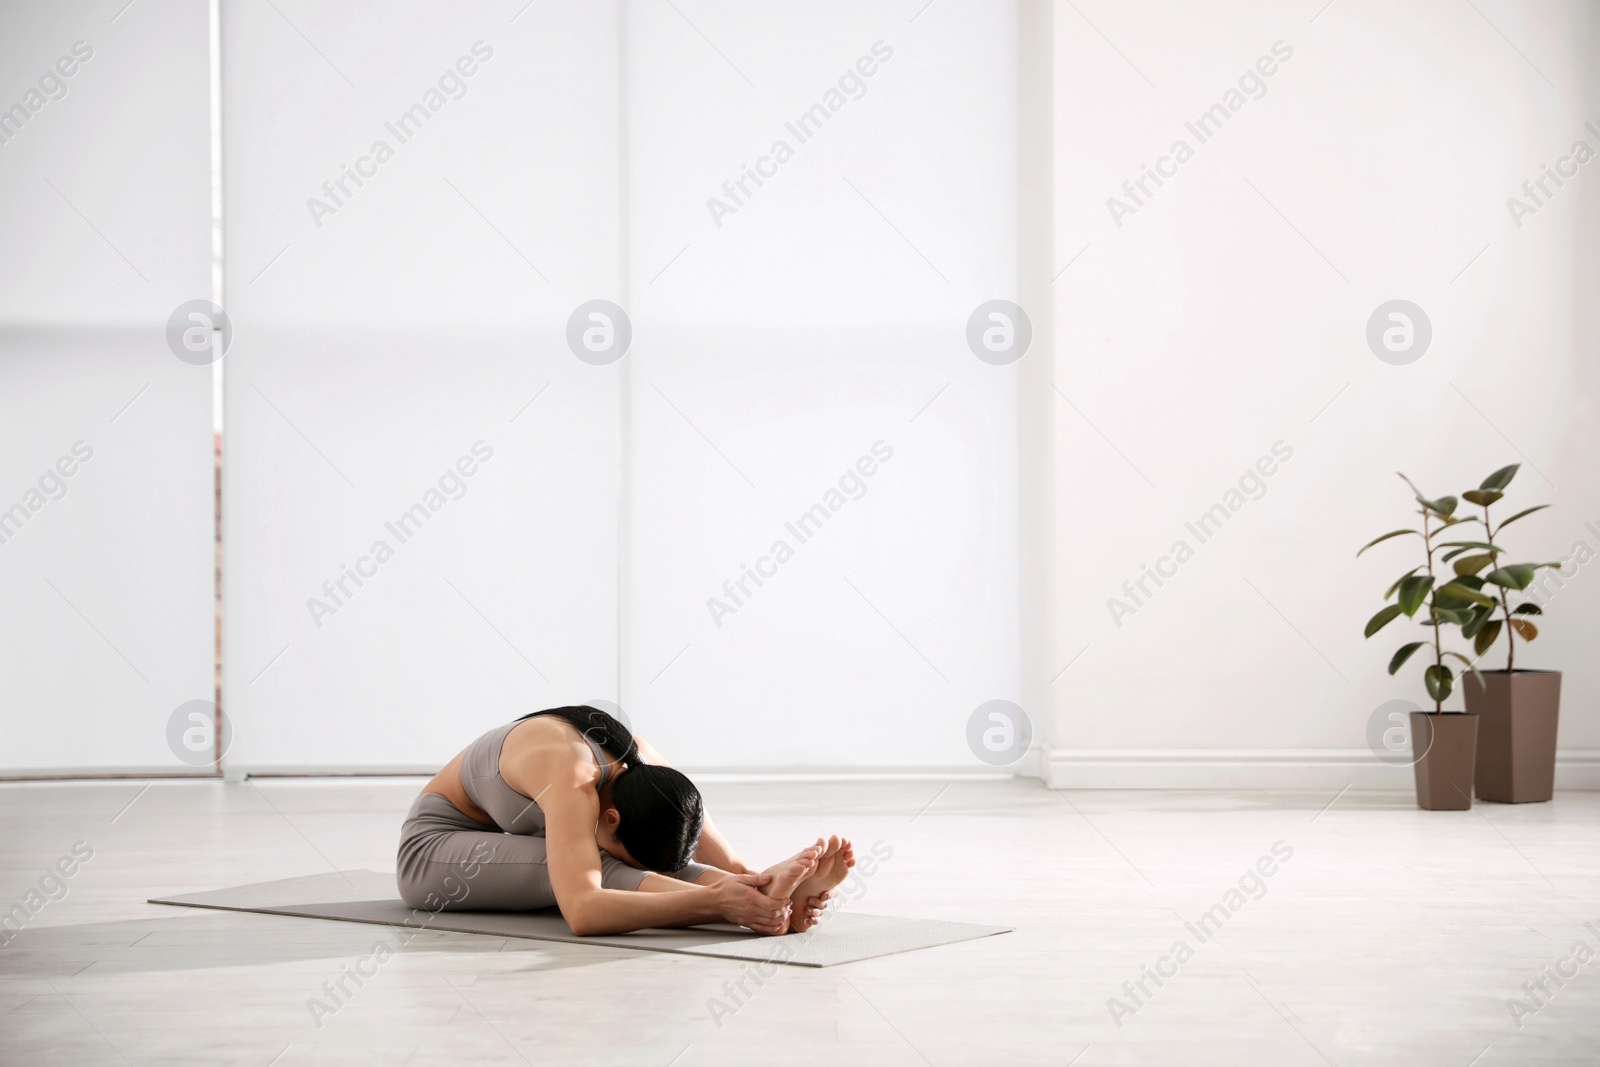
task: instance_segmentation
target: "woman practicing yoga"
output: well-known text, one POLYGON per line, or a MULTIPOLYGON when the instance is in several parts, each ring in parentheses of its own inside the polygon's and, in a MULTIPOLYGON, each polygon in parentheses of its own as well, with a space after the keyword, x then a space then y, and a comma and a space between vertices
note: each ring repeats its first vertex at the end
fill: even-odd
POLYGON ((762 872, 746 866, 704 814, 701 794, 687 777, 666 765, 658 752, 609 714, 585 705, 540 711, 491 730, 463 750, 430 781, 414 803, 402 829, 396 870, 401 897, 412 907, 433 910, 522 911, 557 906, 576 935, 591 935, 728 921, 770 935, 807 931, 820 919, 833 891, 855 862, 849 840, 824 838, 762 872))

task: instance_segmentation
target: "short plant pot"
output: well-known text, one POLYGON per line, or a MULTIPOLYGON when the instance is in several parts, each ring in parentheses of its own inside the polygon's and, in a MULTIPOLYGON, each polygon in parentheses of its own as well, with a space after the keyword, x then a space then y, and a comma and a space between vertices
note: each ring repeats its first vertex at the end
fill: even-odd
POLYGON ((1545 802, 1552 798, 1557 741, 1561 672, 1554 671, 1517 670, 1513 672, 1497 670, 1482 672, 1482 683, 1470 673, 1461 678, 1467 709, 1480 720, 1474 780, 1478 799, 1506 803, 1545 802))
POLYGON ((1419 807, 1426 810, 1466 810, 1471 808, 1478 727, 1478 717, 1470 713, 1434 713, 1417 711, 1410 714, 1417 802, 1419 807))

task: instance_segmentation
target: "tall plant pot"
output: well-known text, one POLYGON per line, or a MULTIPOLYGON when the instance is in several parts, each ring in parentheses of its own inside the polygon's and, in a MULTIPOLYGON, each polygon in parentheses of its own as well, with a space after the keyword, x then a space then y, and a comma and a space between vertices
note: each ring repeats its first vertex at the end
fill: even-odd
POLYGON ((1480 719, 1475 776, 1476 796, 1485 801, 1516 803, 1549 801, 1552 796, 1557 737, 1561 672, 1553 671, 1518 670, 1514 672, 1483 670, 1483 684, 1469 672, 1461 678, 1467 709, 1480 719))
POLYGON ((1465 810, 1471 807, 1478 726, 1478 716, 1470 714, 1410 712, 1417 804, 1424 810, 1465 810))

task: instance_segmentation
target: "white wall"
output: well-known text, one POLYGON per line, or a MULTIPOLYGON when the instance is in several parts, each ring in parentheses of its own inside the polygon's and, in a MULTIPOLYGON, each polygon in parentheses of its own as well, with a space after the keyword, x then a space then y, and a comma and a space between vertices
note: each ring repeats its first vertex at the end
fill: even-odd
POLYGON ((915 7, 699 5, 690 15, 724 60, 668 4, 630 6, 627 117, 631 298, 637 341, 628 362, 629 532, 624 704, 641 730, 676 760, 705 768, 981 766, 966 748, 966 719, 983 701, 1019 699, 1016 368, 984 364, 965 345, 966 317, 987 299, 1017 299, 1017 30, 1012 5, 952 6, 916 15, 915 7), (803 141, 790 124, 843 87, 830 119, 803 141), (805 539, 787 526, 819 502, 830 508, 825 524, 805 539), (722 190, 771 154, 764 183, 722 190))
POLYGON ((184 702, 213 696, 211 374, 175 358, 164 340, 168 316, 181 303, 211 295, 207 24, 204 0, 147 0, 118 17, 115 8, 33 4, 0 6, 0 284, 0 514, 0 589, 0 678, 0 774, 117 768, 188 772, 166 743, 167 718, 184 702))
POLYGON ((238 769, 436 766, 483 729, 538 707, 615 696, 619 370, 582 364, 564 346, 564 323, 574 306, 617 291, 616 91, 614 14, 609 6, 569 2, 532 5, 392 5, 360 11, 320 4, 225 4, 223 16, 228 304, 238 337, 227 366, 226 686, 237 737, 229 762, 238 769), (463 456, 476 473, 434 500, 438 510, 404 543, 385 526, 419 503, 463 456), (461 60, 472 74, 447 81, 436 112, 404 141, 385 126, 428 95, 461 60), (376 173, 334 202, 321 188, 345 166, 376 173), (349 566, 373 572, 362 585, 324 592, 349 566), (394 154, 384 162, 362 163, 381 139, 394 154), (380 565, 372 551, 381 540, 394 554, 380 565), (312 196, 336 209, 313 218, 312 196), (473 446, 493 455, 473 468, 473 446))
POLYGON ((965 720, 980 702, 1019 697, 1015 370, 981 363, 965 346, 967 314, 983 300, 1017 297, 1015 26, 1008 9, 867 13, 845 4, 790 10, 644 4, 613 7, 568 3, 354 15, 319 5, 227 5, 223 18, 228 302, 237 337, 227 361, 227 685, 236 738, 229 763, 243 769, 433 766, 487 726, 538 706, 617 697, 639 728, 686 766, 970 766, 965 720), (305 203, 360 156, 445 68, 480 39, 495 53, 454 100, 328 214, 305 203), (621 302, 633 318, 633 346, 621 363, 591 367, 566 350, 567 315, 592 298, 621 302), (403 547, 384 528, 480 437, 496 451, 470 489, 403 547), (799 552, 758 600, 716 626, 705 601, 784 536, 799 552), (874 450, 883 466, 813 544, 801 546, 782 529, 874 450), (797 149, 774 180, 719 228, 705 201, 783 136, 797 149), (849 101, 803 146, 783 125, 836 88, 850 70, 849 101), (381 539, 396 551, 363 586, 323 593, 381 539))
MULTIPOLYGON (((1390 580, 1414 562, 1410 544, 1395 541, 1356 560, 1357 547, 1406 521, 1409 495, 1392 472, 1402 469, 1432 494, 1459 493, 1502 464, 1522 461, 1511 505, 1557 504, 1506 532, 1518 558, 1560 558, 1579 541, 1600 552, 1600 499, 1591 468, 1600 445, 1594 299, 1598 164, 1591 164, 1518 229, 1505 201, 1579 139, 1600 150, 1593 65, 1598 32, 1592 4, 1448 3, 1233 4, 1088 4, 1058 10, 1056 33, 1056 257, 1068 266, 1055 285, 1057 398, 1058 664, 1076 660, 1057 682, 1052 780, 1066 786, 1407 784, 1410 770, 1380 766, 1365 748, 1368 715, 1389 698, 1425 701, 1418 671, 1384 674, 1400 625, 1366 642, 1360 632, 1390 580), (1394 297, 1416 301, 1433 321, 1432 348, 1407 367, 1379 362, 1363 339, 1369 313, 1394 297), (1280 40, 1294 53, 1208 144, 1184 129, 1280 40), (1294 454, 1206 545, 1184 530, 1280 440, 1294 454), (1119 227, 1106 202, 1181 137, 1198 150, 1119 227), (1182 538, 1197 551, 1137 612, 1114 623, 1107 601, 1182 538)), ((1551 601, 1541 637, 1516 662, 1564 670, 1561 782, 1596 784, 1600 672, 1592 658, 1600 584, 1590 563, 1551 601)))
MULTIPOLYGON (((679 762, 697 767, 976 766, 962 739, 966 717, 982 700, 1020 699, 1053 743, 1052 780, 1071 785, 1405 784, 1365 751, 1367 718, 1385 699, 1422 696, 1416 676, 1383 674, 1392 639, 1359 635, 1406 546, 1354 558, 1355 546, 1406 518, 1397 467, 1441 494, 1521 458, 1513 499, 1559 505, 1515 530, 1529 558, 1600 547, 1600 502, 1585 463, 1596 452, 1596 193, 1590 166, 1518 228, 1505 202, 1600 119, 1593 7, 1572 3, 1216 5, 1138 4, 753 7, 709 4, 390 5, 372 14, 310 2, 222 4, 227 260, 227 686, 235 768, 428 767, 487 725, 534 706, 612 697, 679 762), (1106 207, 1251 65, 1280 39, 1294 52, 1191 161, 1117 226, 1106 207), (721 627, 707 605, 880 439, 895 455, 721 627), (719 227, 706 204, 881 39, 894 56, 719 227), (962 335, 973 306, 1000 296, 1038 309, 1033 354, 1007 368, 975 360, 962 335), (590 367, 566 350, 568 314, 597 297, 629 308, 635 345, 620 363, 590 367), (1402 296, 1431 315, 1433 348, 1409 367, 1379 363, 1362 336, 1373 307, 1402 296), (1294 453, 1206 545, 1184 529, 1280 440, 1294 453), (480 440, 494 454, 407 544, 385 529, 480 440), (405 145, 385 128, 481 40, 489 56, 405 145), (1106 603, 1182 537, 1197 554, 1119 626, 1106 603), (381 138, 395 154, 336 201, 322 189, 381 138), (360 588, 324 592, 381 539, 395 552, 360 588), (1035 278, 1041 240, 1054 245, 1048 299, 1035 278), (1043 124, 1053 130, 1054 166, 1029 156, 1043 124), (1054 66, 1050 100, 1018 93, 1054 66)), ((181 768, 163 739, 168 714, 211 689, 209 372, 174 360, 160 333, 173 306, 211 291, 204 6, 184 0, 144 0, 121 13, 4 12, 0 70, 40 71, 83 38, 96 56, 0 150, 0 507, 22 499, 47 465, 82 438, 96 457, 0 551, 6 769, 181 768)), ((1519 662, 1566 669, 1563 782, 1591 781, 1600 747, 1588 563, 1551 600, 1544 636, 1519 662)))

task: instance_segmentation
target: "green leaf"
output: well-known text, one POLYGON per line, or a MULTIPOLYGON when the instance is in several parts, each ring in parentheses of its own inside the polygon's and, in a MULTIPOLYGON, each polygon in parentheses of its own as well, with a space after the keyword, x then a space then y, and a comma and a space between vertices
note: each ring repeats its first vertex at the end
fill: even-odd
POLYGON ((1398 608, 1408 616, 1414 616, 1435 581, 1431 575, 1415 575, 1402 581, 1398 594, 1398 608))
POLYGON ((1448 651, 1444 653, 1444 657, 1453 657, 1461 661, 1476 679, 1480 686, 1486 689, 1486 685, 1481 674, 1473 661, 1468 659, 1460 654, 1453 651, 1448 651))
POLYGON ((1430 512, 1444 519, 1449 519, 1457 506, 1457 499, 1452 496, 1441 497, 1435 500, 1430 500, 1422 495, 1408 477, 1402 473, 1396 472, 1412 490, 1415 498, 1420 503, 1430 512))
POLYGON ((1481 523, 1482 520, 1475 516, 1452 516, 1441 523, 1438 530, 1441 532, 1445 529, 1458 524, 1475 523, 1481 523))
POLYGON ((1379 611, 1367 622, 1363 636, 1369 638, 1402 613, 1402 608, 1396 604, 1389 604, 1379 611))
POLYGON ((1509 621, 1512 628, 1526 641, 1531 641, 1537 638, 1539 634, 1537 627, 1531 622, 1521 619, 1514 618, 1509 621))
POLYGON ((1465 625, 1471 620, 1472 609, 1441 606, 1435 606, 1430 609, 1435 621, 1431 624, 1447 623, 1453 625, 1465 625))
POLYGON ((1471 503, 1481 506, 1488 506, 1502 499, 1504 494, 1498 490, 1466 490, 1461 497, 1471 503))
POLYGON ((1424 646, 1427 642, 1412 642, 1401 647, 1393 656, 1388 666, 1388 673, 1393 676, 1413 653, 1424 646))
POLYGON ((1494 562, 1494 555, 1485 553, 1466 556, 1456 561, 1453 566, 1454 572, 1459 576, 1475 575, 1481 570, 1494 562))
POLYGON ((1414 567, 1394 582, 1385 593, 1384 599, 1387 600, 1394 596, 1395 592, 1403 582, 1421 568, 1420 567, 1414 567))
POLYGON ((1484 625, 1476 634, 1474 641, 1474 650, 1480 656, 1486 653, 1489 648, 1493 646, 1502 628, 1502 622, 1498 620, 1492 620, 1484 625))
POLYGON ((1425 672, 1424 681, 1429 694, 1436 702, 1441 702, 1449 698, 1453 688, 1454 677, 1449 668, 1438 664, 1428 666, 1425 672))
POLYGON ((1551 506, 1552 505, 1539 505, 1520 512, 1500 523, 1498 529, 1503 529, 1503 527, 1521 518, 1551 506))
POLYGON ((1484 580, 1473 575, 1460 575, 1454 581, 1473 590, 1481 591, 1484 584, 1484 580))
POLYGON ((1512 464, 1495 471, 1480 483, 1480 490, 1503 490, 1508 486, 1519 469, 1521 464, 1512 464))
POLYGON ((1523 590, 1531 583, 1535 575, 1536 565, 1528 564, 1510 564, 1483 575, 1486 581, 1513 590, 1523 590))
POLYGON ((1462 628, 1462 636, 1471 639, 1480 631, 1492 614, 1492 607, 1478 607, 1473 610, 1472 616, 1462 628))
POLYGON ((1532 602, 1526 602, 1516 606, 1513 610, 1515 614, 1536 615, 1542 615, 1542 609, 1540 605, 1532 602))
POLYGON ((1434 543, 1434 549, 1450 546, 1460 546, 1464 548, 1475 548, 1498 553, 1505 550, 1501 547, 1487 542, 1475 541, 1447 541, 1434 543))
POLYGON ((1420 531, 1409 529, 1394 530, 1377 538, 1363 546, 1357 553, 1358 557, 1368 549, 1388 539, 1406 534, 1413 534, 1418 536, 1422 536, 1420 531))
MULTIPOLYGON (((1438 597, 1444 597, 1448 601, 1455 601, 1491 606, 1496 602, 1490 597, 1478 592, 1458 581, 1450 581, 1439 587, 1435 592, 1436 602, 1438 597)), ((1453 607, 1454 603, 1448 603, 1442 606, 1453 607)))

